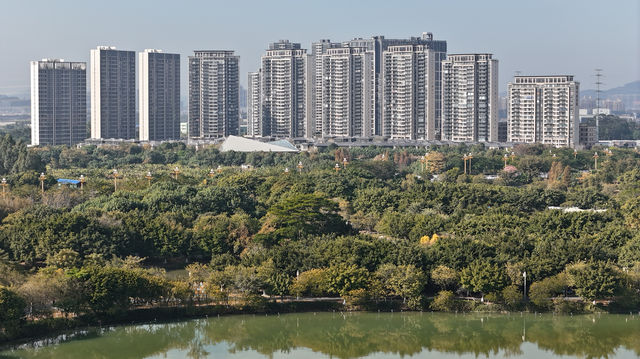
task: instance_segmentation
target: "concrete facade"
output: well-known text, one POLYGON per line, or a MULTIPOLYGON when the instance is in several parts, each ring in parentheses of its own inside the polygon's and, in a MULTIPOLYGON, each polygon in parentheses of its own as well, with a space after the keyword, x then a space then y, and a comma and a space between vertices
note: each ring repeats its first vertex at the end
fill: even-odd
POLYGON ((238 135, 239 131, 239 56, 234 55, 234 51, 219 50, 203 51, 195 51, 194 55, 189 57, 189 111, 188 115, 189 131, 189 139, 207 139, 225 137, 231 135, 238 135))
POLYGON ((389 47, 383 54, 382 82, 383 86, 382 107, 382 136, 391 139, 424 140, 432 140, 436 138, 435 103, 435 77, 436 67, 433 51, 424 45, 402 45, 389 47))
POLYGON ((498 140, 498 60, 492 58, 492 54, 453 54, 447 56, 446 60, 442 62, 442 120, 441 139, 446 141, 463 142, 494 142, 498 140))
POLYGON ((90 75, 91 79, 91 138, 97 139, 101 138, 108 139, 112 138, 119 139, 133 139, 138 137, 136 132, 136 85, 135 62, 135 52, 118 50, 114 47, 100 46, 90 51, 91 63, 90 75))
POLYGON ((44 59, 40 61, 34 61, 30 62, 31 76, 31 145, 65 145, 72 146, 83 141, 87 136, 86 75, 86 62, 68 62, 56 59, 44 59))
POLYGON ((144 141, 152 141, 175 140, 180 139, 180 55, 164 53, 160 50, 147 49, 139 54, 139 140, 144 141))
POLYGON ((516 76, 513 82, 509 83, 508 116, 508 138, 509 142, 534 143, 540 143, 557 147, 576 147, 579 143, 579 83, 575 81, 571 75, 559 75, 557 76, 516 76))
POLYGON ((309 127, 306 121, 306 79, 307 75, 306 68, 306 50, 301 48, 299 43, 292 43, 286 40, 282 40, 271 44, 261 60, 261 75, 260 80, 261 92, 263 133, 276 138, 284 138, 307 137, 306 131, 309 127))

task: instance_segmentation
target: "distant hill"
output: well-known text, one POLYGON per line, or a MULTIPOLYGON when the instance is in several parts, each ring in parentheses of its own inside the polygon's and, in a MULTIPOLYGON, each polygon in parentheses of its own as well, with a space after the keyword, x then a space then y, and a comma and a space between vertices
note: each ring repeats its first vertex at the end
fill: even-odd
MULTIPOLYGON (((606 98, 611 96, 630 95, 636 95, 640 97, 640 80, 629 83, 625 84, 625 85, 607 90, 604 90, 600 93, 606 98)), ((581 90, 580 93, 581 96, 592 97, 596 97, 596 91, 593 89, 589 89, 585 90, 581 90)))

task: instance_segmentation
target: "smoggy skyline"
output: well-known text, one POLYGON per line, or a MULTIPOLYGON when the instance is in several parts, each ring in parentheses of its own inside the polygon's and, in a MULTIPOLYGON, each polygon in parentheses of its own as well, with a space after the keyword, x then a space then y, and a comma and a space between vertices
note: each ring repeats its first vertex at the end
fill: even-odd
POLYGON ((288 0, 260 1, 186 1, 114 0, 107 2, 44 1, 4 2, 0 14, 0 94, 26 94, 29 90, 29 61, 50 58, 89 62, 89 50, 99 45, 111 45, 121 49, 141 51, 147 48, 162 49, 166 52, 180 53, 182 57, 182 97, 187 95, 187 57, 198 49, 230 49, 240 55, 240 82, 246 87, 246 73, 258 69, 261 57, 270 42, 286 38, 309 49, 311 42, 323 39, 338 41, 382 35, 391 38, 405 38, 432 31, 435 39, 448 41, 448 53, 492 53, 500 62, 500 92, 506 91, 506 85, 516 71, 526 74, 574 74, 582 89, 594 88, 594 68, 604 68, 604 89, 615 87, 640 79, 640 8, 636 0, 617 0, 605 3, 597 1, 556 1, 542 0, 531 2, 497 1, 487 2, 465 1, 337 1, 333 0, 306 2, 288 0))

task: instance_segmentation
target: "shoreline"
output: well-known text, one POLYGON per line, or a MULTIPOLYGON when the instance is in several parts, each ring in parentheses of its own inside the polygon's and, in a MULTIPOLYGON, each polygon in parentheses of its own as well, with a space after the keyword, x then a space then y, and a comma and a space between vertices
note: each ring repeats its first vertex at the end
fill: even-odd
POLYGON ((342 303, 322 301, 315 302, 301 301, 294 302, 268 302, 263 305, 228 305, 222 304, 143 308, 131 309, 124 312, 109 316, 99 316, 88 314, 72 318, 50 318, 28 322, 17 330, 23 332, 8 339, 0 338, 0 350, 4 350, 30 342, 34 342, 53 336, 61 335, 67 332, 93 328, 100 328, 108 326, 137 325, 148 323, 164 323, 218 316, 252 314, 268 314, 342 311, 344 307, 342 303))
MULTIPOLYGON (((29 322, 21 327, 18 334, 7 340, 0 338, 0 350, 5 350, 33 342, 45 340, 76 331, 95 329, 106 327, 160 323, 167 323, 220 316, 256 314, 282 314, 316 312, 351 312, 376 313, 376 309, 358 309, 348 308, 342 303, 338 301, 301 301, 267 302, 260 304, 247 304, 243 305, 233 304, 213 304, 167 307, 139 308, 132 309, 109 316, 99 316, 92 314, 87 314, 73 318, 51 318, 29 322)), ((426 312, 456 314, 493 314, 510 315, 515 313, 526 314, 554 314, 554 311, 547 311, 533 312, 529 310, 513 311, 504 310, 440 311, 424 311, 406 310, 380 307, 377 312, 391 313, 426 312)), ((556 313, 562 315, 605 314, 628 314, 623 312, 593 311, 595 312, 584 311, 573 313, 556 313)))

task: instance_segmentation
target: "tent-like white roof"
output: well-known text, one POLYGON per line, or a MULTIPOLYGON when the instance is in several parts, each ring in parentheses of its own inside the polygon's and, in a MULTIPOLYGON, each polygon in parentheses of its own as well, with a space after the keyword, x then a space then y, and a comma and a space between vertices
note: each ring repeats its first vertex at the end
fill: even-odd
POLYGON ((222 144, 220 148, 221 152, 233 151, 240 152, 299 152, 299 150, 288 141, 282 140, 267 143, 251 139, 235 136, 228 136, 222 144))

